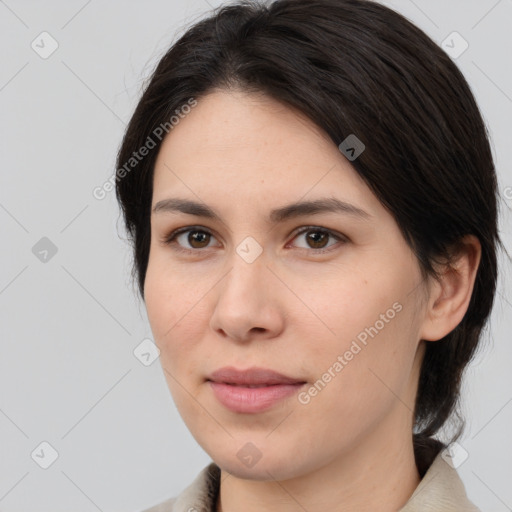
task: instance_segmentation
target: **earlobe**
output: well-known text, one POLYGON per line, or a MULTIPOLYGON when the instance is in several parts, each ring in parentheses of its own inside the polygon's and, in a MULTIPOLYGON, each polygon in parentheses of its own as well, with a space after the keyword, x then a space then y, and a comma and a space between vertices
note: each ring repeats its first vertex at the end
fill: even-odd
POLYGON ((432 280, 432 287, 425 314, 424 324, 420 333, 420 338, 429 341, 438 341, 455 329, 462 320, 468 308, 472 294, 479 264, 481 259, 481 245, 477 237, 473 235, 466 235, 457 246, 457 250, 452 262, 441 270, 439 280, 432 280))

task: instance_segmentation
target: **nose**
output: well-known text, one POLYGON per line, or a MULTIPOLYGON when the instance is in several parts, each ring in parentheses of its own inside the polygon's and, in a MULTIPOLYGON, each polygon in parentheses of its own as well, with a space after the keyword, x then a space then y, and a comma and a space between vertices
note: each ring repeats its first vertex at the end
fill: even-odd
POLYGON ((284 327, 284 304, 280 299, 281 288, 278 280, 269 268, 263 255, 259 256, 254 262, 248 263, 235 253, 232 268, 216 287, 211 291, 216 294, 214 301, 214 308, 210 321, 210 328, 224 337, 236 342, 244 343, 254 339, 269 339, 279 336, 284 327))

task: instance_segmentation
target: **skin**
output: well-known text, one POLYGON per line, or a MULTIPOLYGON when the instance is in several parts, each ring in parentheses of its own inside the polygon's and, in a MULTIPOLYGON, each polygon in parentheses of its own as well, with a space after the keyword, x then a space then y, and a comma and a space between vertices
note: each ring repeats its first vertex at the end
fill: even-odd
POLYGON ((477 238, 469 236, 452 269, 447 267, 440 280, 423 280, 417 260, 401 234, 396 223, 330 139, 306 117, 265 96, 233 90, 217 90, 199 99, 197 106, 168 135, 160 148, 155 168, 152 206, 172 196, 208 204, 223 221, 163 210, 152 213, 150 254, 145 284, 145 299, 148 316, 171 394, 182 417, 195 439, 222 469, 217 511, 348 511, 365 510, 396 511, 407 502, 420 480, 415 464, 411 435, 418 377, 425 343, 437 341, 456 327, 468 306, 481 253, 477 238), (242 370, 254 366, 265 367, 307 382, 307 391, 350 347, 353 340, 397 303, 402 309, 305 405, 294 394, 261 414, 232 413, 217 401, 206 379, 215 369, 230 365, 242 370), (367 219, 338 212, 306 215, 274 224, 266 222, 270 210, 300 200, 311 200, 332 196, 365 210, 367 219), (247 236, 253 237, 264 251, 250 264, 235 251, 247 236), (256 446, 262 458, 249 468, 236 455, 249 442, 256 446), (162 242, 173 230, 188 226, 203 231, 203 238, 193 239, 190 232, 180 235, 171 246, 162 242), (318 234, 318 228, 330 230, 344 239, 318 234), (314 226, 308 233, 295 234, 303 226, 314 226), (328 252, 314 251, 323 246, 328 252))

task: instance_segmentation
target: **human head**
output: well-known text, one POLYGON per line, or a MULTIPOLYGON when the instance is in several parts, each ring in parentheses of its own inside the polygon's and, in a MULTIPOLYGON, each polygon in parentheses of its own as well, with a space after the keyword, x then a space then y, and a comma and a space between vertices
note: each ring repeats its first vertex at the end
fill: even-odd
MULTIPOLYGON (((350 164, 395 220, 405 240, 415 254, 424 278, 435 277, 438 265, 451 259, 464 235, 474 234, 481 243, 481 259, 468 309, 460 324, 442 339, 426 344, 415 407, 415 422, 419 440, 424 442, 438 431, 452 413, 457 402, 463 371, 472 357, 493 304, 497 272, 496 247, 498 243, 495 171, 485 126, 466 80, 448 56, 428 37, 399 14, 375 2, 363 0, 280 0, 266 5, 248 1, 226 6, 192 27, 174 44, 159 62, 130 121, 117 158, 118 170, 129 160, 133 152, 144 146, 157 127, 167 122, 176 111, 216 90, 241 90, 247 93, 263 94, 307 116, 337 145, 353 133, 365 144, 365 151, 350 164)), ((144 291, 151 239, 150 220, 154 167, 162 141, 158 140, 155 147, 130 173, 116 182, 116 191, 134 247, 135 269, 141 295, 144 291)))

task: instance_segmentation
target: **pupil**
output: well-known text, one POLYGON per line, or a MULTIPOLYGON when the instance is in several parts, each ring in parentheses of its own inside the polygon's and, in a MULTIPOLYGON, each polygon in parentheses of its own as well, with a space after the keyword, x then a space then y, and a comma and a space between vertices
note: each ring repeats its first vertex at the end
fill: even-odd
POLYGON ((318 231, 312 231, 308 236, 311 242, 312 241, 315 246, 314 248, 321 248, 325 246, 325 242, 323 245, 322 241, 326 242, 324 241, 327 239, 326 234, 318 231), (316 245, 320 242, 320 246, 316 245), (318 235, 320 236, 314 236, 314 234, 318 235))
POLYGON ((199 243, 200 244, 205 241, 205 240, 208 236, 208 234, 204 232, 198 231, 194 232, 189 233, 189 242, 191 246, 196 247, 195 243, 199 243))

